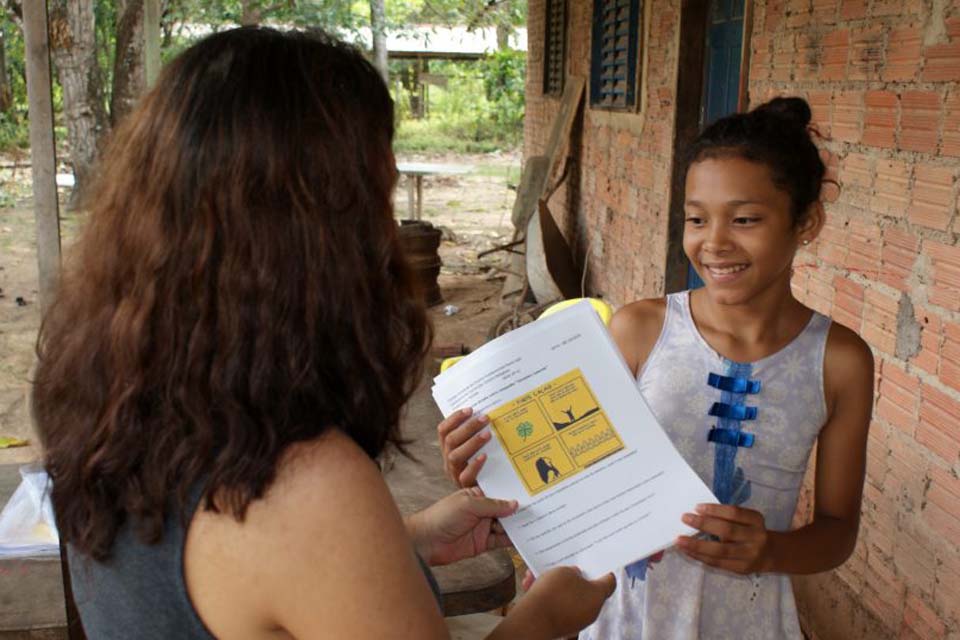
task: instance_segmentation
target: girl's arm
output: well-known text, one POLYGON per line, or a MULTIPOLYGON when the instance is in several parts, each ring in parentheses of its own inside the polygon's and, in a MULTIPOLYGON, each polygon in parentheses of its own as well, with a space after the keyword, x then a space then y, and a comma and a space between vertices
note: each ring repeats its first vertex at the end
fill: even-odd
POLYGON ((816 464, 814 520, 809 524, 787 533, 766 530, 763 515, 754 510, 726 505, 703 505, 696 514, 689 514, 683 519, 690 525, 718 537, 719 541, 680 537, 677 545, 690 556, 712 566, 739 573, 769 572, 804 574, 826 571, 841 565, 853 551, 857 537, 866 459, 867 436, 873 404, 873 356, 868 346, 853 331, 834 323, 829 334, 824 362, 824 385, 829 417, 818 438, 816 464))
POLYGON ((829 335, 824 365, 824 382, 830 418, 818 437, 816 463, 814 521, 791 533, 773 533, 771 539, 771 571, 800 574, 826 571, 841 565, 852 553, 857 539, 866 462, 867 435, 872 413, 874 384, 874 361, 869 346, 852 331, 835 322, 829 335))

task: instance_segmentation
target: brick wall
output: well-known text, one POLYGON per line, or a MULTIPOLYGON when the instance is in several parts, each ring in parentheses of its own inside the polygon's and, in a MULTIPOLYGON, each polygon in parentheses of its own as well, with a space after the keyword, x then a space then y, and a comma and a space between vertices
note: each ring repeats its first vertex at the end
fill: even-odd
MULTIPOLYGON (((679 0, 657 0, 649 27, 647 77, 643 89, 646 93, 646 108, 642 114, 610 116, 608 112, 584 109, 580 139, 574 141, 579 161, 570 181, 553 196, 548 205, 577 253, 581 264, 586 256, 588 290, 618 304, 644 296, 655 296, 663 292, 669 183, 672 164, 673 108, 679 10, 679 0)), ((544 13, 544 0, 530 0, 528 11, 528 48, 527 105, 525 125, 525 157, 544 152, 551 122, 559 108, 559 99, 542 96, 544 13)), ((568 1, 567 73, 589 78, 592 3, 568 1)))
MULTIPOLYGON (((957 245, 957 206, 960 165, 960 2, 909 0, 790 0, 757 3, 751 44, 750 93, 755 103, 777 94, 804 94, 813 105, 815 120, 839 166, 842 189, 837 200, 828 206, 828 224, 820 240, 799 256, 794 290, 804 302, 859 332, 872 347, 877 362, 877 394, 869 447, 861 534, 854 556, 841 568, 828 574, 795 580, 806 624, 816 638, 960 638, 960 373, 960 249, 957 245)), ((810 514, 813 486, 809 477, 796 521, 803 522, 810 514)))
MULTIPOLYGON (((804 626, 813 638, 960 638, 960 252, 957 210, 960 185, 960 0, 759 0, 754 4, 748 85, 753 104, 779 94, 806 95, 844 187, 828 208, 828 223, 819 240, 798 256, 794 290, 802 301, 859 332, 872 347, 877 362, 876 401, 869 442, 861 534, 853 557, 836 572, 794 579, 804 626)), ((588 290, 617 303, 664 293, 680 0, 653 1, 647 42, 646 109, 639 115, 612 119, 587 108, 575 147, 580 169, 549 203, 566 235, 589 267, 588 290)), ((543 1, 529 1, 529 55, 525 154, 542 152, 558 102, 542 96, 543 1)), ((568 0, 568 72, 588 77, 591 2, 568 0)), ((809 473, 795 522, 810 518, 813 475, 809 473)))

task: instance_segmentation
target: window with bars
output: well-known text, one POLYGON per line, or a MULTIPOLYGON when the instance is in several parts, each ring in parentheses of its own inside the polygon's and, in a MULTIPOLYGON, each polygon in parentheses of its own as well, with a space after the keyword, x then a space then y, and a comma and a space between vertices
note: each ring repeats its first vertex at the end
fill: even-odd
POLYGON ((594 0, 594 11, 592 29, 592 47, 590 89, 590 103, 592 107, 623 110, 636 108, 636 88, 639 81, 638 74, 639 42, 642 0, 594 0))
POLYGON ((546 7, 544 62, 544 74, 543 93, 549 95, 560 95, 563 90, 566 30, 566 0, 547 0, 546 7))

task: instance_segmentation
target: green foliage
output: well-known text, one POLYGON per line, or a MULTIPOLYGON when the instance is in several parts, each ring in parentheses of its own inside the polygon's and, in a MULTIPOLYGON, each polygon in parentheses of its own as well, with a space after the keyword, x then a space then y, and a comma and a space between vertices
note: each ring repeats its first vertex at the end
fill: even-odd
POLYGON ((522 138, 524 108, 525 56, 524 52, 500 51, 479 61, 449 62, 430 62, 430 73, 447 77, 447 87, 428 86, 426 90, 428 111, 425 119, 414 119, 410 102, 418 95, 410 75, 413 63, 392 63, 391 72, 393 94, 398 125, 395 146, 398 152, 483 152, 516 147, 522 138))
MULTIPOLYGON (((421 121, 411 118, 410 90, 395 82, 393 87, 398 125, 396 148, 401 151, 485 152, 516 146, 522 136, 523 98, 525 65, 523 52, 500 51, 479 62, 432 62, 430 72, 448 75, 448 87, 428 87, 429 116, 421 121)), ((236 26, 244 19, 244 5, 266 23, 305 28, 321 28, 347 36, 370 23, 370 6, 367 0, 198 0, 165 0, 161 26, 163 63, 168 61, 205 34, 236 26)), ((388 30, 396 31, 417 23, 446 25, 497 26, 509 30, 526 22, 526 0, 501 0, 495 4, 485 0, 385 0, 388 30)), ((13 99, 12 107, 0 116, 0 151, 29 145, 23 35, 8 12, 0 12, 0 30, 4 37, 8 78, 13 99)), ((91 0, 95 3, 97 55, 105 105, 110 106, 116 43, 117 8, 114 0, 91 0)), ((54 77, 53 97, 58 139, 63 141, 62 90, 54 77)), ((407 63, 391 62, 391 77, 399 78, 407 63)))
POLYGON ((507 133, 515 133, 522 130, 525 101, 525 82, 526 60, 525 52, 507 49, 490 54, 481 62, 481 73, 483 77, 486 98, 490 106, 490 117, 496 124, 498 130, 507 133))

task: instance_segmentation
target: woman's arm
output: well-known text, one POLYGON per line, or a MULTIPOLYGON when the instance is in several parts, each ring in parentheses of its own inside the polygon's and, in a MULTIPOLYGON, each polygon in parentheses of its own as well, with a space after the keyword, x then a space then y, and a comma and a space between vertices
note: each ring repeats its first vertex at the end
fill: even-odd
MULTIPOLYGON (((449 637, 443 618, 415 556, 405 524, 375 464, 344 434, 332 431, 318 441, 299 445, 283 459, 275 482, 263 498, 252 503, 243 524, 226 515, 200 511, 190 527, 185 555, 185 570, 191 602, 205 624, 216 637, 262 637, 266 634, 308 638, 390 638, 418 640, 442 640, 449 637)), ((542 640, 573 634, 594 619, 615 585, 611 576, 588 582, 575 569, 563 568, 544 573, 541 585, 524 596, 491 637, 542 640)))
POLYGON ((804 574, 826 571, 841 565, 853 551, 857 537, 866 459, 867 436, 873 404, 873 356, 868 346, 853 331, 834 323, 829 336, 824 362, 824 385, 829 417, 818 438, 816 466, 814 520, 809 524, 789 532, 770 531, 766 529, 763 515, 757 511, 728 505, 703 505, 697 514, 688 514, 684 519, 686 523, 720 539, 702 540, 684 536, 678 540, 678 546, 690 556, 712 566, 739 573, 769 572, 804 574))

